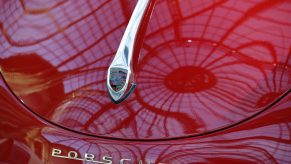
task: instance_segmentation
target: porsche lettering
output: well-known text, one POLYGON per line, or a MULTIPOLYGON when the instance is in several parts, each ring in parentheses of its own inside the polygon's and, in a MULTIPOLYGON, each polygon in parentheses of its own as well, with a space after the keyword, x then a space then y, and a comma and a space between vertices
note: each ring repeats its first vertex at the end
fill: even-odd
MULTIPOLYGON (((96 155, 91 153, 84 153, 83 155, 79 155, 79 153, 75 151, 70 151, 66 153, 64 152, 60 149, 53 148, 51 154, 53 157, 60 158, 68 159, 72 160, 76 160, 80 161, 96 163, 101 164, 113 164, 113 157, 104 155, 101 160, 97 160, 96 157, 96 155)), ((128 158, 123 158, 119 160, 119 164, 121 164, 133 162, 133 160, 128 158)), ((138 160, 138 164, 156 164, 151 160, 138 160)), ((165 164, 163 163, 156 163, 158 164, 165 164)))

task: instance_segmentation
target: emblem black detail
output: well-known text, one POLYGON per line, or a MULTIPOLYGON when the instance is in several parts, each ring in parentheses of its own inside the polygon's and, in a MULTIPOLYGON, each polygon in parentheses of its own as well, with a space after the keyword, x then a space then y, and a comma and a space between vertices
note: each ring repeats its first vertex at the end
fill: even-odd
POLYGON ((118 68, 111 68, 110 71, 110 75, 109 79, 111 88, 116 92, 120 91, 125 85, 128 72, 126 69, 118 68))

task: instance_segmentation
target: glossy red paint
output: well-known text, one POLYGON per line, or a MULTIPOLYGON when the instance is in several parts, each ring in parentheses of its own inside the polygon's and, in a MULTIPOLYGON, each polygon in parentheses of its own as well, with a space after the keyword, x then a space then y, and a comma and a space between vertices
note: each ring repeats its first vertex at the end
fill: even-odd
POLYGON ((212 1, 188 0, 178 1, 156 0, 152 15, 148 13, 148 28, 143 27, 136 50, 134 67, 137 87, 134 93, 121 104, 116 105, 111 102, 106 91, 106 75, 108 67, 113 57, 134 7, 136 1, 53 1, 48 0, 37 3, 33 1, 5 1, 0 1, 1 47, 0 61, 1 71, 6 83, 1 78, 0 133, 0 160, 4 162, 20 163, 13 156, 18 153, 22 162, 69 163, 74 161, 55 158, 50 155, 53 148, 63 149, 64 153, 73 150, 83 156, 86 152, 95 154, 97 159, 101 159, 105 155, 111 156, 115 162, 123 158, 130 158, 134 162, 148 160, 166 163, 216 162, 249 163, 271 162, 286 163, 291 160, 290 123, 291 118, 290 89, 291 22, 290 17, 291 3, 287 1, 212 1), (282 96, 286 97, 279 101, 282 96))
POLYGON ((279 102, 261 114, 231 129, 226 129, 222 131, 207 135, 186 139, 150 142, 124 141, 103 139, 79 134, 53 125, 41 119, 32 113, 21 104, 11 93, 1 78, 0 101, 1 119, 1 138, 0 161, 10 163, 26 163, 30 162, 35 163, 82 163, 77 161, 52 157, 51 152, 53 148, 61 149, 64 155, 70 151, 75 151, 84 158, 84 153, 91 153, 96 155, 96 160, 100 159, 105 155, 112 157, 115 164, 122 158, 131 159, 133 164, 140 160, 145 161, 146 159, 156 163, 223 163, 227 162, 250 163, 288 163, 291 159, 291 154, 290 150, 291 143, 290 139, 291 109, 290 105, 291 101, 291 95, 289 94, 279 102))

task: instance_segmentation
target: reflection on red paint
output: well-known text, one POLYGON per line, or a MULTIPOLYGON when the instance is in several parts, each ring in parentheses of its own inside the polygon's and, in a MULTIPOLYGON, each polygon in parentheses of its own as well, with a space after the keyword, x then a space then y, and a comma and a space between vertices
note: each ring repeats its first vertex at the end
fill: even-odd
POLYGON ((51 111, 49 110, 59 102, 57 101, 64 98, 63 83, 56 83, 61 76, 60 72, 48 62, 42 59, 39 55, 35 54, 16 54, 16 55, 0 61, 0 65, 2 66, 3 70, 3 74, 6 78, 7 82, 13 90, 19 97, 39 114, 41 115, 45 115, 51 111))
POLYGON ((196 67, 192 66, 188 66, 184 67, 181 67, 171 72, 170 74, 166 76, 164 84, 170 89, 176 92, 187 93, 193 93, 198 91, 202 91, 206 89, 208 89, 214 86, 216 82, 215 80, 215 76, 209 71, 203 68, 196 67))
POLYGON ((206 3, 200 0, 167 1, 163 0, 157 0, 144 40, 144 45, 137 45, 142 48, 138 62, 134 67, 137 86, 136 90, 126 101, 119 105, 112 104, 106 90, 106 78, 107 70, 123 34, 136 1, 124 1, 110 0, 78 2, 65 1, 53 2, 48 0, 40 3, 35 3, 31 1, 1 1, 1 52, 0 60, 1 70, 8 84, 18 97, 22 99, 27 106, 47 120, 68 128, 93 135, 127 139, 161 139, 201 134, 229 126, 248 118, 263 109, 283 93, 290 89, 290 37, 290 1, 264 1, 260 2, 238 1, 213 1, 206 3), (25 68, 31 70, 26 73, 25 68))
POLYGON ((257 101, 256 106, 257 107, 263 107, 273 102, 276 98, 280 96, 282 94, 276 93, 268 93, 264 95, 257 101))
POLYGON ((49 126, 40 121, 33 115, 25 110, 10 93, 1 79, 0 84, 0 102, 3 106, 0 106, 1 116, 0 123, 1 127, 0 140, 1 141, 0 158, 1 162, 19 163, 20 159, 24 163, 32 162, 37 163, 72 163, 77 161, 51 157, 52 148, 62 149, 65 154, 71 151, 75 151, 83 158, 85 153, 91 153, 95 155, 96 160, 101 159, 104 155, 112 157, 113 163, 117 163, 123 158, 131 159, 131 163, 136 163, 140 160, 144 161, 149 160, 156 163, 200 163, 207 162, 212 163, 227 162, 264 163, 268 162, 273 163, 287 163, 291 160, 290 121, 290 105, 291 95, 289 94, 278 103, 257 117, 236 127, 212 134, 193 138, 165 141, 148 142, 108 140, 78 134, 59 128, 49 126), (10 116, 13 110, 14 117, 10 116), (43 149, 37 147, 41 144, 43 149), (17 158, 14 157, 17 153, 17 158))

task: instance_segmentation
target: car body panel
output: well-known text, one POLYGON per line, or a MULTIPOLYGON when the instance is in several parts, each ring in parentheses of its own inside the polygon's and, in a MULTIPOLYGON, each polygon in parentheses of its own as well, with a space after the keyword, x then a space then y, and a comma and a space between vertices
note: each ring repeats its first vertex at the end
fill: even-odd
POLYGON ((62 150, 62 155, 66 157, 68 152, 73 151, 77 152, 79 158, 84 158, 85 153, 95 154, 95 160, 101 161, 103 156, 112 157, 114 163, 118 162, 122 159, 131 159, 132 163, 151 161, 151 163, 221 163, 225 162, 252 163, 288 163, 291 159, 291 146, 290 133, 291 115, 290 111, 291 95, 289 94, 260 115, 249 120, 237 126, 210 134, 192 138, 174 140, 158 141, 129 141, 104 139, 77 133, 70 131, 49 123, 41 119, 36 115, 32 113, 16 99, 1 78, 1 142, 0 141, 1 149, 0 158, 1 162, 14 163, 31 163, 82 163, 82 161, 71 159, 65 159, 52 156, 53 149, 57 149, 62 150))
POLYGON ((118 0, 74 1, 8 1, 0 0, 1 47, 0 62, 1 79, 0 132, 0 160, 4 162, 20 163, 19 159, 13 159, 16 154, 24 163, 87 162, 78 160, 52 156, 52 152, 62 150, 62 157, 68 157, 68 152, 75 151, 81 159, 86 159, 85 154, 93 154, 96 160, 101 161, 104 156, 111 157, 114 162, 129 159, 133 162, 175 163, 218 162, 264 163, 271 162, 286 163, 290 160, 290 96, 291 72, 290 68, 291 42, 291 3, 287 1, 214 1, 186 0, 180 1, 162 0, 150 1, 155 5, 144 21, 139 33, 134 56, 133 73, 137 86, 133 93, 120 104, 115 104, 111 101, 106 89, 106 75, 137 1, 118 0))

